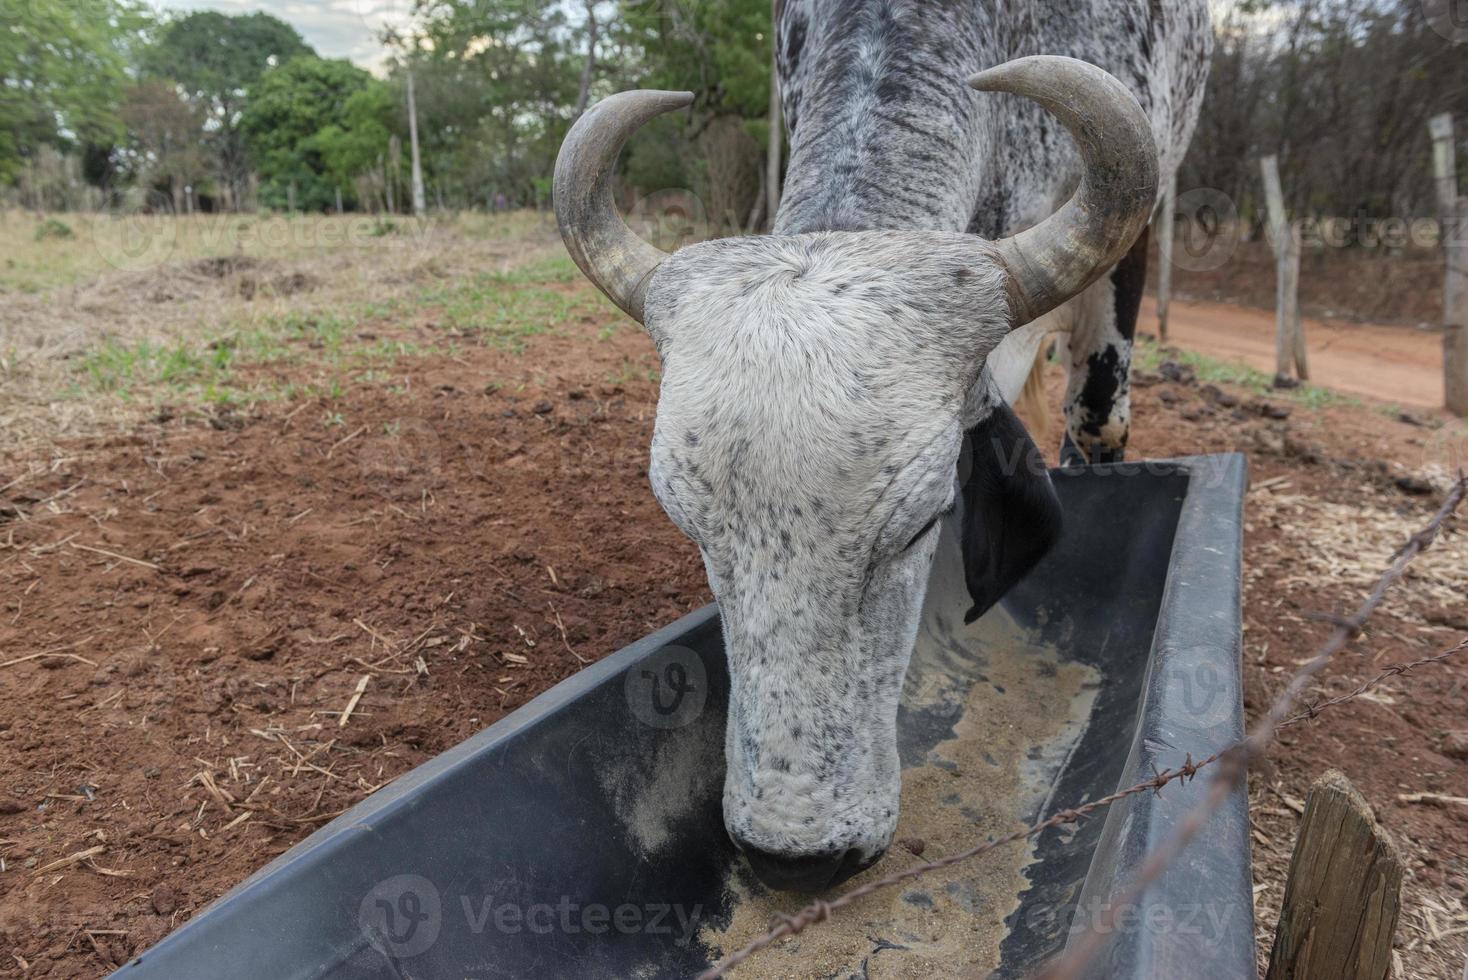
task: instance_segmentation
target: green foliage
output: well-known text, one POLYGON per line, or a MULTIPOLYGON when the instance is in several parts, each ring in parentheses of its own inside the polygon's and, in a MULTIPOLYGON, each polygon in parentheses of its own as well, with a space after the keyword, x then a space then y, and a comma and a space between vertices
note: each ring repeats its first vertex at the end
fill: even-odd
POLYGON ((658 120, 636 139, 627 158, 628 181, 638 189, 692 188, 723 212, 747 212, 759 185, 753 162, 768 130, 770 5, 764 0, 416 0, 402 36, 385 39, 396 53, 384 81, 345 64, 319 60, 293 27, 264 13, 233 16, 205 10, 171 16, 150 33, 131 0, 78 0, 69 4, 0 0, 0 11, 15 9, 21 31, 0 31, 0 64, 9 90, 26 89, 20 64, 58 94, 52 102, 0 101, 0 162, 0 182, 12 176, 31 146, 51 142, 65 152, 84 148, 86 178, 98 184, 130 181, 183 207, 183 188, 193 186, 202 204, 245 203, 252 171, 261 178, 259 204, 284 207, 294 183, 298 209, 331 208, 337 203, 406 210, 409 201, 406 90, 408 68, 415 76, 423 166, 430 204, 548 207, 553 165, 566 130, 586 104, 615 91, 642 86, 693 88, 698 95, 694 110, 658 120))
POLYGON ((624 4, 625 28, 629 39, 640 46, 648 57, 644 82, 649 87, 694 90, 697 109, 714 114, 732 114, 751 119, 764 118, 768 111, 771 45, 771 5, 769 0, 634 0, 624 4))
POLYGON ((248 176, 249 162, 239 124, 252 90, 271 68, 301 56, 314 56, 314 52, 291 26, 265 13, 231 16, 212 11, 191 12, 168 23, 142 60, 146 73, 176 82, 193 104, 202 108, 210 118, 213 130, 205 137, 218 168, 238 197, 248 176))
MULTIPOLYGON (((486 194, 504 193, 513 203, 535 203, 538 197, 534 179, 550 174, 576 99, 581 58, 561 3, 556 0, 422 0, 409 58, 415 73, 425 169, 434 183, 454 182, 482 201, 486 194)), ((393 77, 398 82, 404 66, 393 77)))
POLYGON ((383 114, 387 98, 369 95, 372 86, 382 87, 366 72, 345 61, 299 56, 266 73, 255 87, 239 123, 261 178, 260 204, 280 209, 288 205, 291 183, 296 184, 295 206, 309 210, 326 210, 334 205, 336 189, 349 192, 352 167, 365 163, 386 144, 386 130, 378 117, 383 114), (351 128, 354 118, 361 128, 351 128))
POLYGON ((402 107, 391 87, 369 76, 365 86, 351 93, 343 102, 339 118, 326 124, 307 141, 318 155, 323 174, 327 182, 342 189, 348 201, 353 201, 355 194, 351 191, 353 178, 371 169, 386 150, 390 139, 401 125, 402 107))
POLYGON ((293 27, 263 12, 231 16, 212 11, 191 12, 167 24, 156 43, 144 56, 144 68, 152 75, 174 79, 192 97, 213 106, 221 123, 232 128, 244 103, 244 94, 273 67, 299 56, 316 54, 293 27))
POLYGON ((1356 400, 1307 383, 1291 389, 1278 389, 1273 386, 1272 376, 1243 364, 1225 361, 1191 351, 1168 348, 1165 353, 1157 340, 1143 338, 1135 343, 1133 365, 1134 370, 1156 371, 1164 361, 1170 360, 1191 366, 1198 380, 1208 384, 1230 384, 1240 386, 1257 395, 1289 399, 1308 408, 1316 409, 1341 404, 1360 404, 1356 400))
POLYGON ((123 136, 123 128, 118 115, 119 93, 125 83, 130 54, 150 27, 144 8, 130 0, 0 0, 0 183, 14 179, 28 158, 34 158, 41 147, 52 146, 64 151, 83 144, 109 144, 123 136))
POLYGON ((35 238, 38 242, 50 239, 69 239, 74 238, 75 234, 70 226, 56 218, 47 218, 36 227, 35 238))

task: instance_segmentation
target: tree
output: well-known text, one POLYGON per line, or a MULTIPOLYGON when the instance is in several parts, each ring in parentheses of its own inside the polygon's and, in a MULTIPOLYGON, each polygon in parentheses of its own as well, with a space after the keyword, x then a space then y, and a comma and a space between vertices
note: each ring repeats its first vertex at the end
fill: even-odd
POLYGON ((37 3, 26 0, 0 0, 0 135, 0 182, 10 182, 43 145, 63 151, 90 144, 107 147, 124 135, 119 114, 119 95, 126 82, 130 57, 151 24, 143 9, 129 0, 70 0, 66 3, 37 3))
MULTIPOLYGON (((349 177, 340 170, 363 151, 348 127, 353 117, 365 125, 361 138, 385 136, 373 116, 378 106, 362 95, 375 83, 368 73, 344 60, 328 60, 301 55, 266 73, 253 88, 238 125, 260 174, 262 204, 281 208, 291 199, 291 184, 295 184, 295 204, 307 210, 324 210, 334 205, 336 189, 350 190, 349 177)), ((386 142, 378 142, 379 153, 386 142)))
POLYGON ((209 139, 219 172, 235 205, 239 205, 250 168, 240 124, 250 91, 274 65, 282 65, 296 57, 316 55, 291 26, 265 13, 232 16, 210 11, 190 13, 168 23, 144 61, 150 74, 176 81, 192 101, 206 110, 213 130, 209 139))
POLYGON ((573 110, 578 89, 580 62, 576 33, 559 0, 420 0, 414 34, 402 42, 404 53, 393 78, 397 81, 410 60, 415 76, 426 171, 440 189, 453 179, 475 194, 501 192, 522 203, 539 200, 573 110))
POLYGON ((778 197, 778 187, 770 188, 770 172, 761 162, 771 148, 774 73, 772 69, 772 4, 767 0, 631 0, 625 3, 622 30, 627 47, 641 52, 645 71, 637 83, 650 88, 691 89, 696 101, 681 128, 666 119, 653 124, 671 146, 644 140, 632 147, 626 168, 630 182, 647 190, 678 186, 692 188, 704 203, 711 219, 727 231, 764 223, 761 203, 778 197), (669 171, 670 155, 681 161, 681 176, 674 178, 669 171))
POLYGON ((204 111, 179 94, 178 86, 168 79, 150 78, 131 86, 123 99, 122 118, 128 127, 135 174, 140 182, 152 186, 166 186, 176 214, 183 210, 183 188, 203 182, 208 172, 208 155, 204 149, 204 111))
POLYGON ((1261 156, 1278 155, 1288 210, 1298 215, 1326 217, 1376 217, 1431 214, 1432 190, 1428 171, 1427 118, 1437 111, 1468 112, 1468 45, 1456 44, 1434 31, 1421 4, 1410 0, 1249 0, 1223 13, 1218 22, 1210 83, 1193 144, 1184 165, 1180 187, 1216 187, 1237 200, 1246 215, 1262 212, 1257 166, 1261 156))
POLYGON ((131 138, 131 148, 135 158, 134 169, 140 182, 146 185, 167 186, 176 213, 184 210, 184 190, 187 185, 202 183, 208 172, 208 157, 202 142, 205 114, 202 108, 182 96, 174 82, 154 78, 144 80, 130 87, 124 96, 121 114, 131 138))
POLYGON ((364 88, 351 94, 343 104, 341 118, 325 126, 309 139, 310 149, 317 155, 324 179, 334 189, 340 189, 346 201, 359 205, 367 203, 360 200, 355 190, 358 178, 374 172, 381 164, 393 135, 401 135, 400 109, 391 86, 372 78, 364 88))

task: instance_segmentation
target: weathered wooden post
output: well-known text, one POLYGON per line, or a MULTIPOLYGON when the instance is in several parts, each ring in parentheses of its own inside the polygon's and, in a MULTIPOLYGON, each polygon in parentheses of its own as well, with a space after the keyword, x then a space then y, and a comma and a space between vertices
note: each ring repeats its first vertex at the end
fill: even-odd
POLYGON ((1308 380, 1304 335, 1298 300, 1300 245, 1285 211, 1277 157, 1269 154, 1261 161, 1272 243, 1276 255, 1277 293, 1276 336, 1276 386, 1291 385, 1291 363, 1299 380, 1308 380))
POLYGON ((1177 177, 1175 171, 1171 176, 1166 187, 1159 217, 1159 273, 1157 301, 1159 341, 1167 342, 1172 278, 1172 262, 1175 230, 1177 177))
POLYGON ((1266 980, 1387 980, 1391 970, 1393 938, 1399 914, 1403 864, 1393 843, 1379 826, 1365 801, 1340 771, 1330 770, 1312 786, 1298 832, 1266 980))
POLYGON ((1468 416, 1468 240, 1468 200, 1459 200, 1453 119, 1449 112, 1433 117, 1430 121, 1433 149, 1434 173, 1441 225, 1445 267, 1443 294, 1444 316, 1444 375, 1445 407, 1458 416, 1468 416))

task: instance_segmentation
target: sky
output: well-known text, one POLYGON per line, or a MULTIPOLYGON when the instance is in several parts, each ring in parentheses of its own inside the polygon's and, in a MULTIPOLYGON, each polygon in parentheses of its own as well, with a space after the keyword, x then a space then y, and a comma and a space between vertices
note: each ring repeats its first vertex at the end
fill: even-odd
POLYGON ((264 11, 292 25, 321 56, 328 58, 346 58, 368 69, 378 69, 385 53, 377 37, 383 27, 406 22, 412 0, 153 0, 164 11, 216 10, 230 15, 264 11))

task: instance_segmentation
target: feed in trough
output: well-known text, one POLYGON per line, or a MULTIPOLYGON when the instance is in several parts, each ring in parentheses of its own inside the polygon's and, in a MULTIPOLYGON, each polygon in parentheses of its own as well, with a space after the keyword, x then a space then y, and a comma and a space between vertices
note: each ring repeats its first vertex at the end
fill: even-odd
MULTIPOLYGON (((846 889, 913 864, 963 850, 1007 830, 1045 801, 1054 775, 1084 728, 1092 710, 1099 674, 1087 665, 1063 662, 1054 648, 1035 652, 1035 640, 1007 621, 996 628, 981 679, 964 692, 957 673, 924 670, 922 686, 904 689, 903 709, 950 710, 956 718, 952 734, 904 771, 897 841, 886 861, 851 880, 846 889)), ((779 942, 740 969, 743 976, 776 978, 862 975, 876 980, 961 975, 985 976, 1000 965, 1000 945, 1009 931, 1005 921, 1020 905, 1020 895, 1030 886, 1024 870, 1034 859, 1034 842, 998 850, 979 862, 969 862, 934 872, 915 882, 866 896, 820 925, 779 942)), ((736 863, 725 886, 737 904, 728 925, 707 924, 698 939, 726 955, 765 932, 774 916, 796 912, 808 902, 807 896, 769 892, 736 863)))

